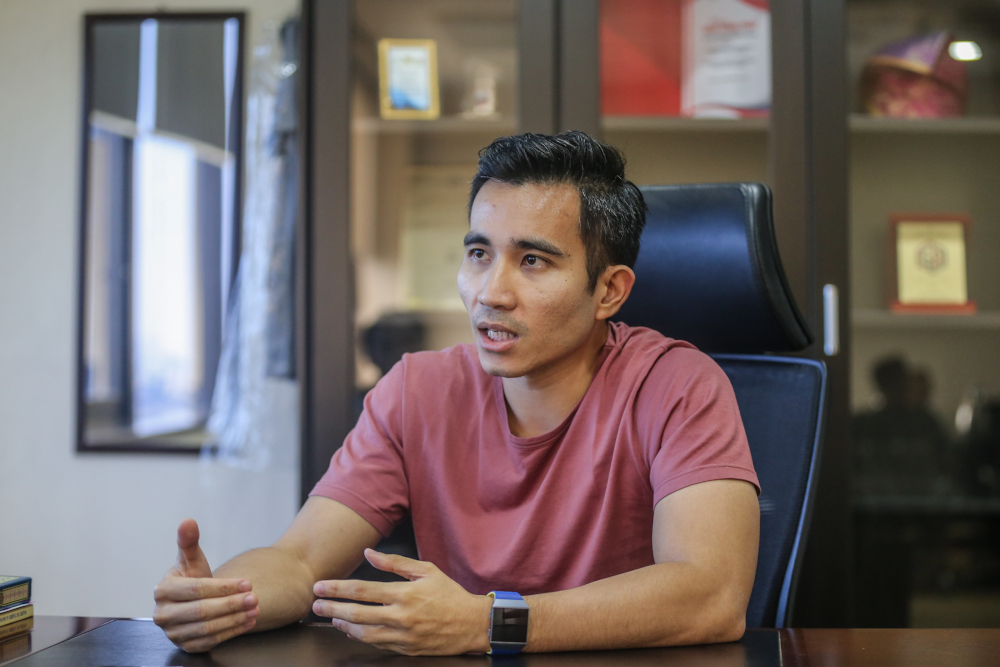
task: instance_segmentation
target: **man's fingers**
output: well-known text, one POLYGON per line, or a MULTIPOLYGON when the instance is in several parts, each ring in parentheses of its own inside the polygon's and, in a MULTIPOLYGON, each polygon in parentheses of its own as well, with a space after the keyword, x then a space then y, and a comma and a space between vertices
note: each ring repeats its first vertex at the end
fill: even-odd
POLYGON ((379 605, 375 606, 324 600, 315 600, 312 609, 317 615, 347 622, 353 624, 358 624, 371 626, 378 625, 398 628, 402 627, 392 607, 379 605))
POLYGON ((407 647, 399 644, 389 643, 373 643, 372 645, 379 649, 391 651, 408 656, 418 655, 407 647))
POLYGON ((158 602, 170 601, 177 602, 223 597, 239 593, 247 593, 253 588, 250 581, 242 579, 191 578, 187 577, 169 576, 159 582, 154 589, 154 600, 158 602))
POLYGON ((213 576, 207 560, 199 545, 200 533, 197 523, 193 519, 187 518, 180 523, 177 533, 178 557, 178 567, 186 576, 203 578, 213 576))
POLYGON ((347 634, 349 638, 366 643, 384 650, 389 650, 406 655, 416 655, 412 643, 412 637, 404 630, 382 625, 368 625, 360 623, 353 623, 333 618, 332 625, 347 634))
POLYGON ((256 625, 256 619, 252 619, 242 624, 227 629, 212 635, 200 637, 181 642, 175 642, 185 651, 191 653, 195 653, 207 651, 215 646, 236 636, 250 631, 256 625))
POLYGON ((256 609, 259 602, 254 594, 239 594, 218 598, 210 598, 185 602, 178 602, 158 606, 153 618, 155 623, 163 627, 201 621, 207 621, 220 617, 256 609))
POLYGON ((391 572, 412 580, 427 576, 433 572, 435 568, 432 563, 411 559, 400 555, 382 553, 369 548, 365 550, 364 555, 371 565, 379 570, 391 572))
POLYGON ((181 645, 190 641, 211 638, 242 626, 256 620, 259 614, 258 609, 252 609, 234 614, 230 614, 210 620, 177 625, 165 629, 165 633, 170 640, 176 644, 181 645))
POLYGON ((400 590, 399 585, 408 585, 403 582, 372 582, 356 580, 328 580, 315 582, 313 590, 316 597, 330 598, 341 598, 360 601, 388 604, 397 601, 400 590))
POLYGON ((379 625, 368 625, 343 621, 335 619, 331 622, 335 627, 344 632, 353 638, 367 643, 379 646, 390 645, 404 645, 408 643, 404 632, 397 629, 379 625))

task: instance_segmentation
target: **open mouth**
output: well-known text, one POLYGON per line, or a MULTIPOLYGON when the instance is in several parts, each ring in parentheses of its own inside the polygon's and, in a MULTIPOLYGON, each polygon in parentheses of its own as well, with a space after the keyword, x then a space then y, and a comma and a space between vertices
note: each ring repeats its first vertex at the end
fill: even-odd
POLYGON ((487 329, 486 334, 489 339, 495 341, 502 341, 511 340, 517 337, 516 335, 505 331, 501 331, 493 329, 487 329))
POLYGON ((518 334, 500 325, 490 324, 479 324, 478 330, 480 346, 486 350, 496 352, 501 352, 510 348, 519 338, 518 334))

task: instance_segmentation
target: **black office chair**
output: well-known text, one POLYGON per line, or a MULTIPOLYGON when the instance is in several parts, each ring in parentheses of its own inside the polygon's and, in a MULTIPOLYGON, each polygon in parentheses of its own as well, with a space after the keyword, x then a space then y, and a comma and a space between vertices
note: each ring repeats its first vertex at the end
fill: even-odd
POLYGON ((774 236, 770 190, 758 183, 736 183, 641 187, 649 212, 635 271, 637 279, 631 295, 617 318, 633 326, 647 326, 673 338, 689 341, 714 357, 729 377, 734 388, 760 484, 761 535, 756 577, 747 614, 747 627, 784 627, 789 617, 810 516, 821 442, 826 374, 823 363, 808 359, 767 355, 763 353, 800 351, 813 341, 810 332, 796 306, 781 265, 774 236))

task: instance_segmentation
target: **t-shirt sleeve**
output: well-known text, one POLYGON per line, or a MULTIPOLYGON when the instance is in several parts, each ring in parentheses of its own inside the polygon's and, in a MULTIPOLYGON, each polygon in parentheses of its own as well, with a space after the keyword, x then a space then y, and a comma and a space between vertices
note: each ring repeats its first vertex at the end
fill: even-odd
POLYGON ((732 385, 722 369, 708 356, 692 348, 672 348, 659 357, 650 370, 636 398, 636 425, 643 443, 645 459, 648 465, 654 505, 663 498, 680 489, 698 483, 721 479, 738 479, 752 483, 759 494, 760 489, 732 385))
POLYGON ((392 530, 409 512, 409 490, 405 471, 402 439, 403 403, 405 376, 405 364, 402 360, 394 366, 365 397, 363 411, 355 428, 349 433, 342 446, 333 456, 328 469, 309 494, 326 497, 342 503, 358 513, 384 536, 388 536, 392 530))

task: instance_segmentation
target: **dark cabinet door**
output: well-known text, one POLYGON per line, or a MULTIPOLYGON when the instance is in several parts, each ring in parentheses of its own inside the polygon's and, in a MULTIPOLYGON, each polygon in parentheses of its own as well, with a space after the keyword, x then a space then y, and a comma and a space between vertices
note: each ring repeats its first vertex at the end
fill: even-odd
MULTIPOLYGON (((685 0, 569 0, 562 3, 558 104, 560 129, 585 129, 622 148, 629 159, 629 178, 641 184, 750 180, 764 182, 774 190, 776 228, 782 260, 797 301, 817 339, 803 354, 825 362, 829 370, 828 405, 817 498, 792 623, 800 626, 837 627, 851 624, 851 530, 848 490, 851 455, 849 425, 850 352, 847 205, 847 150, 844 6, 841 0, 738 0, 703 4, 703 14, 685 0), (734 89, 697 88, 699 66, 712 75, 715 64, 699 57, 698 28, 715 19, 752 23, 762 9, 769 14, 770 100, 761 114, 759 86, 734 89), (658 35, 680 35, 684 50, 680 63, 658 35), (684 86, 694 79, 695 90, 684 86)), ((746 41, 739 45, 751 69, 758 54, 746 41)), ((754 71, 727 71, 753 83, 754 71)))
POLYGON ((856 625, 880 627, 995 627, 1000 621, 1000 544, 997 519, 1000 515, 1000 276, 995 259, 1000 251, 1000 159, 1000 9, 990 0, 872 2, 868 0, 847 0, 848 39, 844 62, 848 72, 850 271, 853 288, 850 404, 855 424, 855 457, 852 465, 856 625))
POLYGON ((475 172, 479 150, 497 137, 529 130, 552 133, 556 130, 555 69, 557 61, 558 3, 554 0, 425 0, 407 3, 384 0, 305 0, 304 5, 304 125, 307 133, 303 158, 305 214, 302 224, 300 346, 302 377, 302 499, 313 486, 357 418, 361 397, 403 352, 444 347, 471 340, 471 330, 454 281, 467 227, 468 184, 475 172), (425 113, 395 112, 384 87, 388 48, 413 47, 432 54, 428 69, 436 103, 425 113))
MULTIPOLYGON (((700 84, 685 91, 680 80, 680 51, 661 35, 682 30, 681 20, 709 21, 704 13, 726 3, 694 3, 681 0, 527 0, 500 2, 391 3, 378 0, 306 0, 306 167, 301 344, 303 375, 303 494, 311 488, 352 425, 357 394, 379 374, 372 359, 358 353, 359 331, 399 308, 419 313, 426 348, 459 341, 465 317, 446 293, 444 279, 419 268, 428 239, 455 232, 460 213, 461 180, 475 165, 475 151, 495 136, 516 131, 584 130, 620 146, 630 160, 629 178, 641 184, 744 180, 767 182, 774 190, 780 251, 795 295, 818 341, 804 354, 827 362, 830 370, 830 398, 818 496, 793 623, 800 625, 843 626, 850 624, 850 515, 847 502, 849 460, 848 409, 850 330, 848 323, 847 148, 843 0, 733 0, 727 5, 757 31, 744 44, 751 66, 737 72, 751 83, 735 91, 713 88, 709 61, 700 84), (381 38, 433 38, 442 54, 449 51, 449 71, 440 70, 441 110, 437 120, 388 121, 378 113, 376 45, 381 38), (477 116, 465 101, 476 88, 476 61, 496 99, 493 111, 477 116), (663 94, 649 103, 643 83, 610 77, 649 71, 663 94), (608 106, 608 88, 631 89, 633 106, 608 106), (652 26, 628 14, 635 8, 658 13, 652 26), (608 55, 632 53, 630 62, 609 62, 608 55), (767 59, 766 86, 753 78, 767 59), (771 39, 761 43, 762 11, 771 39)), ((702 62, 712 46, 700 41, 686 62, 702 62)))

